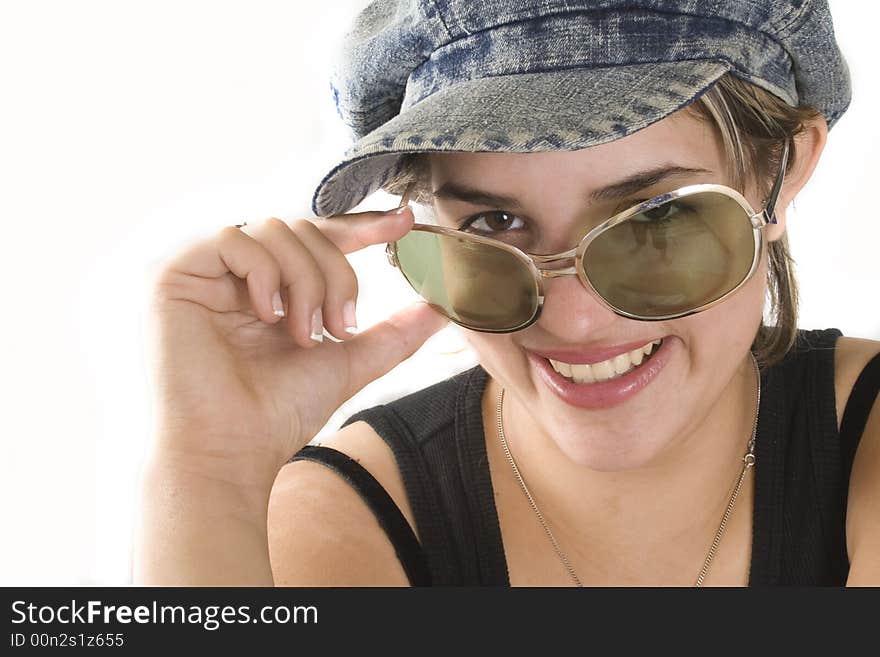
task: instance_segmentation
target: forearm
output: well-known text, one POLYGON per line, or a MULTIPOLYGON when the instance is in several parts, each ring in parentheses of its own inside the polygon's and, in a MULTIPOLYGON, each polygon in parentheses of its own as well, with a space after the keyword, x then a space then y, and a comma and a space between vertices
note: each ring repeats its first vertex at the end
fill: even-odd
POLYGON ((273 579, 269 558, 267 531, 268 500, 272 482, 266 477, 258 483, 247 485, 168 458, 152 458, 145 468, 141 486, 141 499, 134 546, 133 581, 137 585, 188 586, 273 586, 273 579))

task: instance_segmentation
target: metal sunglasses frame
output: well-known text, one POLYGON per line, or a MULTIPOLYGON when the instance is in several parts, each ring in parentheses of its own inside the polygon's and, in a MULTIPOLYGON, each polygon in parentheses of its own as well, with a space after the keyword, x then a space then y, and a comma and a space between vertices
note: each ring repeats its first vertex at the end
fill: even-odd
MULTIPOLYGON (((543 279, 567 275, 577 275, 582 284, 606 307, 617 315, 642 321, 660 321, 680 318, 706 310, 722 302, 740 289, 755 274, 765 243, 763 228, 769 224, 776 224, 775 207, 783 184, 789 151, 787 139, 783 146, 779 171, 761 211, 755 212, 751 205, 738 191, 720 184, 698 184, 686 186, 650 199, 618 213, 596 226, 583 237, 575 248, 556 254, 540 255, 527 253, 502 241, 452 228, 416 223, 412 229, 447 235, 499 248, 511 254, 531 272, 535 286, 536 308, 529 320, 515 327, 498 329, 472 326, 451 317, 441 307, 437 308, 454 323, 472 330, 491 333, 509 333, 525 329, 539 319, 544 301, 543 279), (646 317, 618 309, 597 291, 587 277, 583 263, 584 254, 592 241, 605 231, 637 215, 673 200, 705 192, 720 193, 736 201, 743 210, 751 225, 754 239, 752 263, 749 271, 737 285, 718 299, 689 310, 667 315, 646 317), (549 268, 548 265, 574 259, 573 263, 563 268, 549 268)), ((412 288, 418 291, 399 264, 396 241, 387 243, 386 252, 390 264, 399 269, 412 288)), ((412 183, 405 191, 401 199, 401 205, 409 204, 412 183)))

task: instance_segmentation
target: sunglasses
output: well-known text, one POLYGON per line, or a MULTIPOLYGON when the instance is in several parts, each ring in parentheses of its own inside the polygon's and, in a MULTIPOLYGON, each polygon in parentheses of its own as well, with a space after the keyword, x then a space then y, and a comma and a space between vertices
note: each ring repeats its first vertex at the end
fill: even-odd
MULTIPOLYGON (((720 184, 698 184, 686 186, 640 203, 610 217, 588 232, 574 249, 551 255, 533 255, 501 240, 438 225, 416 222, 408 233, 385 248, 390 263, 399 269, 415 292, 457 325, 480 332, 505 333, 524 329, 539 319, 544 300, 543 279, 575 274, 588 291, 592 291, 602 304, 620 316, 645 321, 671 320, 706 310, 726 299, 746 283, 756 271, 765 245, 763 227, 776 223, 774 210, 783 182, 789 149, 788 142, 784 144, 779 171, 761 212, 755 212, 746 199, 734 189, 720 184)), ((410 203, 411 184, 402 196, 402 204, 410 203)))

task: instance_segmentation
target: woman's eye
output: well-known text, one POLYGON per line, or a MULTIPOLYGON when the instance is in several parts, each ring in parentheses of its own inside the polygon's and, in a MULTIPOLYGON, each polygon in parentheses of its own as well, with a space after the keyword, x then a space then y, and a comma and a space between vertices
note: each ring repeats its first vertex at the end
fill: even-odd
POLYGON ((475 215, 465 220, 459 228, 459 230, 466 230, 471 229, 475 232, 486 233, 511 232, 509 231, 520 229, 525 227, 523 220, 515 215, 501 211, 486 212, 475 215))
POLYGON ((654 208, 644 211, 633 216, 631 220, 638 222, 649 223, 663 222, 670 221, 676 215, 687 208, 675 201, 666 203, 654 208))

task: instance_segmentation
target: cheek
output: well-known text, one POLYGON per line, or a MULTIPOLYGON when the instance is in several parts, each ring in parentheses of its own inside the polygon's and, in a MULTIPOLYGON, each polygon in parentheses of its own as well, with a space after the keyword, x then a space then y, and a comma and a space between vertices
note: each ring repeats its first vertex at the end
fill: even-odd
POLYGON ((694 345, 703 345, 697 348, 708 362, 723 350, 736 354, 748 351, 761 324, 766 293, 766 279, 767 269, 765 253, 755 273, 737 292, 715 307, 683 320, 688 323, 688 332, 692 335, 694 345))
POLYGON ((511 340, 510 336, 506 334, 496 335, 463 329, 462 330, 467 341, 480 357, 481 363, 484 358, 491 361, 500 360, 505 358, 509 358, 511 354, 517 347, 511 340))
POLYGON ((476 353, 479 363, 494 379, 510 384, 510 382, 521 380, 522 376, 528 376, 528 361, 522 349, 514 342, 509 334, 492 334, 462 329, 465 339, 476 353))

